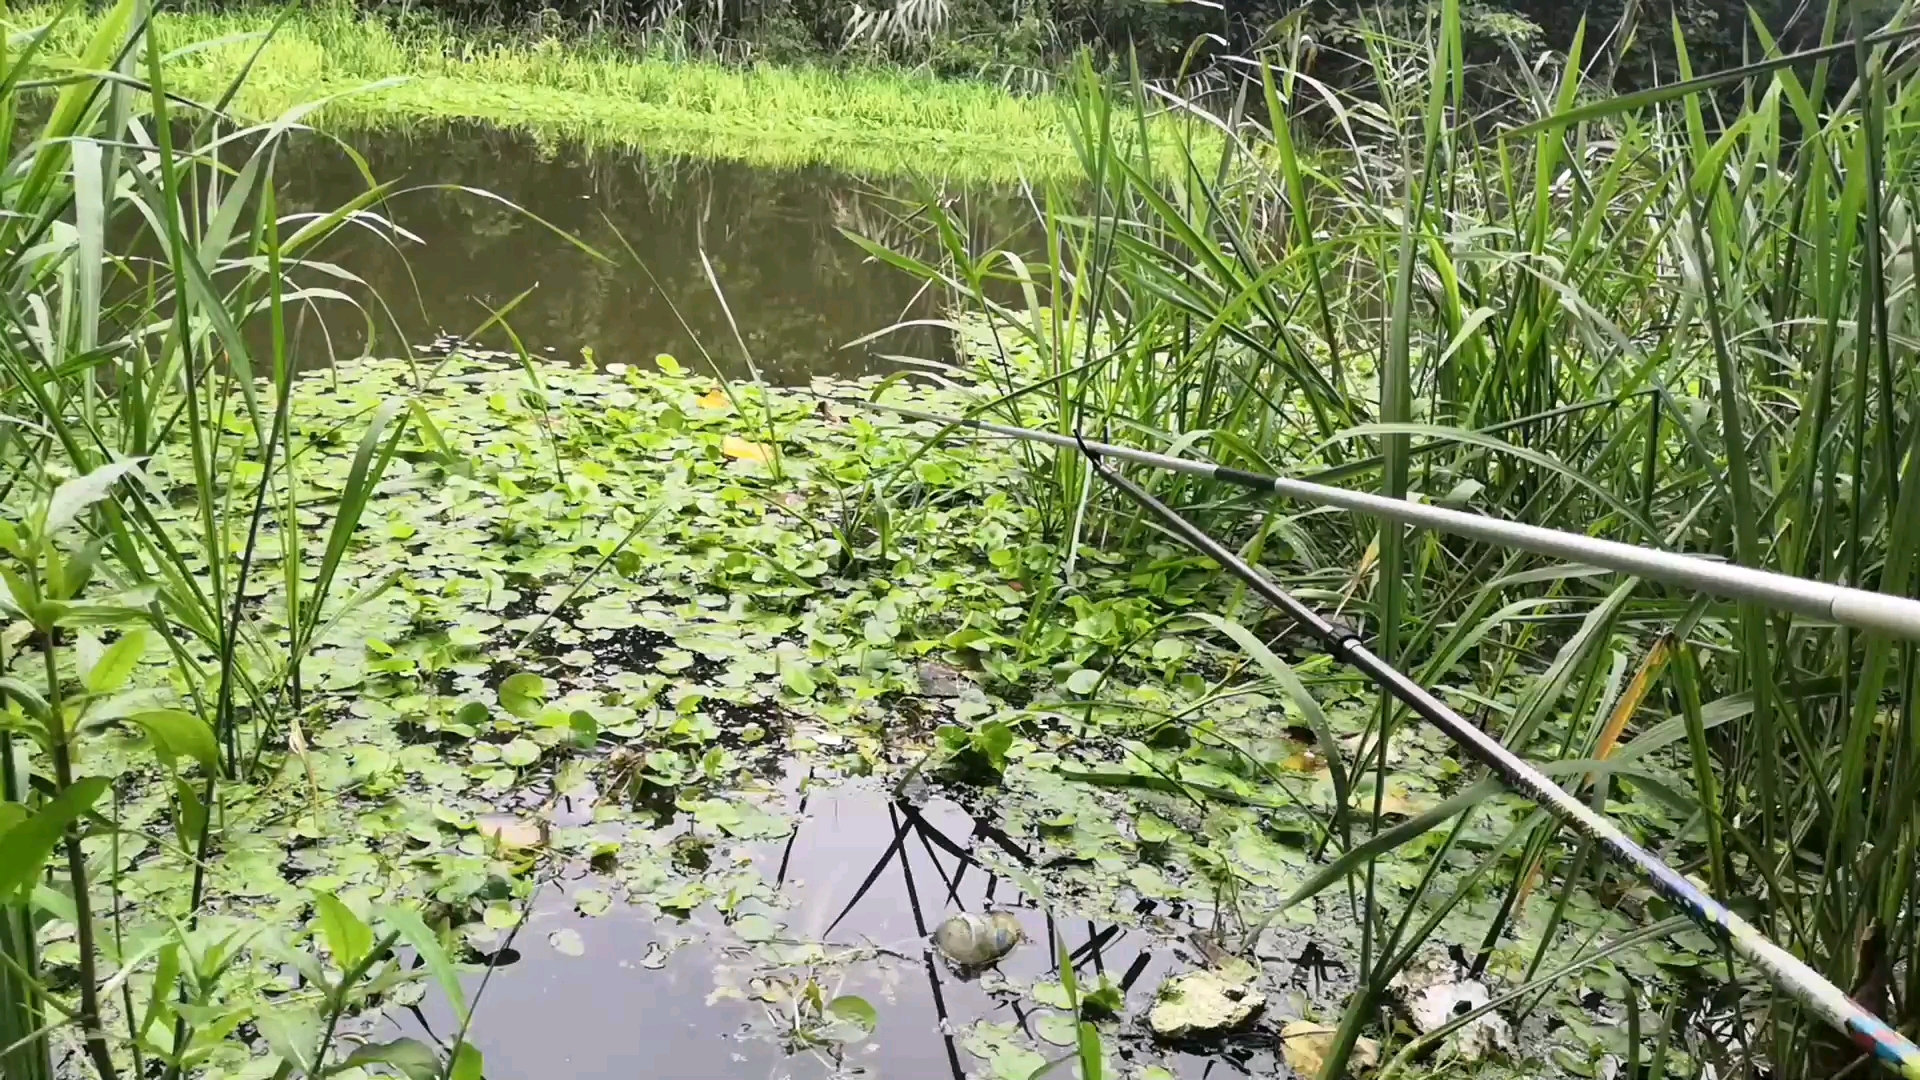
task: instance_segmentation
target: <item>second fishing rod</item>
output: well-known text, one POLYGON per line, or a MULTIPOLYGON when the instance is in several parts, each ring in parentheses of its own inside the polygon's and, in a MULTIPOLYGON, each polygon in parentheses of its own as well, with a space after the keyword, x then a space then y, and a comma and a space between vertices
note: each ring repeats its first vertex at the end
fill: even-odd
POLYGON ((1355 631, 1318 613, 1187 519, 1108 466, 1097 451, 1082 440, 1078 446, 1095 473, 1160 522, 1169 532, 1228 571, 1320 643, 1327 652, 1364 673, 1372 682, 1438 728, 1513 789, 1564 820, 1569 826, 1645 878, 1658 892, 1726 943, 1733 951, 1762 970, 1780 988, 1889 1069, 1908 1080, 1920 1080, 1920 1047, 1847 995, 1803 961, 1775 943, 1696 884, 1629 838, 1620 828, 1368 648, 1355 631))

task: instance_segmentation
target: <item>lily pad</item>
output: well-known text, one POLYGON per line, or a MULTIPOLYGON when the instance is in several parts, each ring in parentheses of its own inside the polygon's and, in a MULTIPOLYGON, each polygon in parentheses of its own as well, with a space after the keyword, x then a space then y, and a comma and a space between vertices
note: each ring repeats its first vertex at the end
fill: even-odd
POLYGON ((585 953, 585 945, 579 933, 572 929, 566 928, 551 932, 548 937, 549 944, 560 954, 571 957, 579 957, 585 953))

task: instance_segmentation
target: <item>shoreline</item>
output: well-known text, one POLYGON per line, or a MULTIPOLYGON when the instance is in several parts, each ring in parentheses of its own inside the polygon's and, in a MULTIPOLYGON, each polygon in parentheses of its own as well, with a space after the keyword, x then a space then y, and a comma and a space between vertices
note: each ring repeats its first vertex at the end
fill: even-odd
MULTIPOLYGON (((326 129, 349 132, 416 122, 482 122, 544 138, 691 155, 777 168, 827 165, 857 174, 980 183, 1052 180, 1081 174, 1066 110, 1058 97, 1020 97, 995 86, 878 68, 845 70, 767 65, 744 68, 646 53, 611 39, 520 38, 467 31, 433 20, 400 29, 347 8, 328 6, 290 16, 261 53, 232 106, 250 119, 269 120, 312 102, 329 99, 306 120, 326 129)), ((171 52, 199 42, 221 42, 176 56, 168 66, 171 91, 196 99, 219 98, 274 23, 275 11, 162 13, 154 22, 163 47, 171 52)), ((53 16, 50 8, 29 8, 10 19, 15 29, 38 26, 53 16)), ((55 36, 63 40, 91 33, 92 18, 70 18, 55 36)))

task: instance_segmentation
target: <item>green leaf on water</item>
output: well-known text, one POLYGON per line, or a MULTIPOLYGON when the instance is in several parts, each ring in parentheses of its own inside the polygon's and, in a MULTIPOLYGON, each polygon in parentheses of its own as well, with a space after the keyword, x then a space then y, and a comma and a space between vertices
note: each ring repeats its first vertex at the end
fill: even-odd
POLYGON ((791 662, 783 666, 781 674, 783 685, 793 694, 802 698, 812 697, 817 688, 817 684, 813 676, 811 665, 798 662, 791 662))
POLYGON ((573 897, 576 910, 583 915, 592 917, 604 914, 611 908, 612 898, 606 891, 594 888, 584 888, 575 892, 573 897))
POLYGON ((546 680, 536 674, 521 671, 502 680, 497 692, 501 707, 511 714, 522 719, 530 719, 536 716, 548 693, 546 680))
POLYGON ((1091 669, 1081 668, 1071 673, 1065 681, 1065 688, 1075 696, 1084 697, 1092 693, 1101 681, 1102 673, 1091 669))
POLYGON ((434 1080, 439 1076, 441 1064, 438 1054, 431 1047, 417 1039, 403 1037, 389 1042, 360 1044, 341 1064, 342 1069, 382 1064, 413 1080, 434 1080))
POLYGON ((569 714, 569 730, 574 745, 583 749, 590 748, 598 741, 600 727, 592 714, 583 709, 576 709, 569 714))
POLYGON ((853 1038, 862 1038, 875 1031, 878 1021, 878 1013, 874 1006, 864 998, 852 995, 841 995, 828 1002, 825 1010, 837 1020, 858 1032, 853 1038))
POLYGON ((531 740, 523 737, 517 737, 500 747, 501 760, 510 765, 517 767, 525 767, 535 764, 541 756, 541 748, 531 740))
POLYGON ((486 721, 491 716, 491 709, 482 702, 478 701, 469 701, 462 705, 454 714, 454 719, 461 723, 476 726, 486 721))
POLYGON ((1181 835, 1180 830, 1155 814, 1143 811, 1135 818, 1134 825, 1136 834, 1140 842, 1148 844, 1164 844, 1181 835))
POLYGON ((556 952, 569 957, 578 957, 583 955, 585 951, 584 941, 576 930, 564 928, 551 932, 548 937, 549 944, 556 952))

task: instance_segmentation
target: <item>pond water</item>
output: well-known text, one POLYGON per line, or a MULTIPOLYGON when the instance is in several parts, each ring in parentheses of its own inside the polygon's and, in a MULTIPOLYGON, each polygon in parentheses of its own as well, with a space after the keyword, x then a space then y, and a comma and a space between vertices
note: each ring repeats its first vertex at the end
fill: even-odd
MULTIPOLYGON (((546 886, 521 929, 493 958, 493 971, 470 980, 469 995, 478 995, 470 1038, 484 1054, 491 1080, 628 1076, 673 1079, 994 1076, 993 1063, 965 1046, 965 1031, 976 1021, 1013 1025, 1044 1048, 1064 1037, 1021 993, 1038 981, 1058 979, 1059 965, 1048 941, 1062 941, 1084 986, 1105 975, 1124 991, 1129 1014, 1144 1015, 1163 977, 1205 963, 1184 937, 1197 932, 1192 910, 1147 900, 1132 914, 1140 925, 1052 919, 1016 886, 983 868, 971 852, 986 844, 1017 863, 1026 857, 1017 843, 941 795, 899 800, 872 784, 848 782, 794 795, 798 825, 788 839, 757 844, 744 853, 789 899, 774 942, 831 942, 827 962, 807 966, 778 963, 763 940, 747 941, 713 917, 678 920, 619 906, 591 918, 576 911, 578 892, 607 883, 587 866, 573 867, 546 886), (880 1020, 872 1035, 840 1049, 796 1047, 769 985, 817 977, 825 994, 859 994, 875 1006, 880 1020), (927 946, 927 935, 948 914, 1005 910, 1017 915, 1028 939, 988 972, 961 976, 927 946), (578 934, 579 956, 554 947, 554 934, 578 934)), ((1139 1054, 1139 1039, 1107 1047, 1116 1065, 1139 1058, 1169 1065, 1184 1077, 1271 1076, 1280 1068, 1270 1032, 1255 1030, 1196 1052, 1139 1054)), ((367 1034, 375 1039, 409 1034, 447 1039, 458 1025, 436 997, 424 1009, 367 1034)), ((1279 960, 1284 976, 1307 992, 1321 976, 1309 955, 1279 960)), ((576 801, 555 823, 590 819, 591 796, 576 801)))
MULTIPOLYGON (((345 228, 314 256, 362 279, 367 287, 349 289, 365 316, 333 306, 324 332, 309 322, 297 346, 307 365, 360 354, 393 355, 445 333, 466 334, 509 305, 512 332, 535 354, 571 361, 589 347, 599 362, 645 362, 663 351, 705 371, 702 349, 732 378, 748 376, 748 357, 770 381, 792 385, 814 374, 856 375, 891 369, 888 354, 938 358, 949 352, 944 336, 920 326, 853 349, 847 344, 902 320, 938 315, 936 300, 909 275, 871 259, 841 232, 846 229, 896 248, 917 244, 919 208, 932 197, 949 204, 982 244, 1006 239, 1028 215, 1013 191, 931 191, 903 181, 878 184, 823 168, 764 170, 731 163, 651 156, 638 151, 543 145, 531 137, 468 124, 418 130, 359 133, 350 140, 372 176, 396 192, 376 211, 399 228, 345 228), (725 299, 724 307, 706 270, 709 262, 725 299)), ((367 190, 359 165, 333 142, 316 136, 299 141, 280 165, 283 212, 329 211, 367 190)), ((506 334, 496 328, 481 337, 492 348, 510 348, 506 334)))

